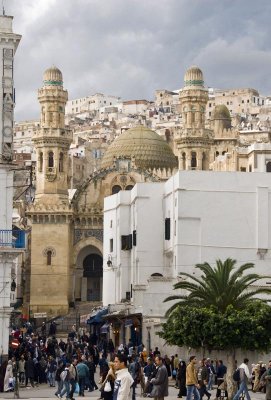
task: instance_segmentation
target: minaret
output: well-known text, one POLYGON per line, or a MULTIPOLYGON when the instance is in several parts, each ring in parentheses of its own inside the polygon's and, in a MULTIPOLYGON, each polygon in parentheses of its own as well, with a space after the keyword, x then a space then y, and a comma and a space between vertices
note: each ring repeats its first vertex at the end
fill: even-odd
POLYGON ((34 135, 32 139, 36 149, 37 158, 36 177, 36 190, 35 201, 45 203, 68 202, 68 152, 72 139, 72 134, 71 130, 65 127, 65 107, 68 97, 67 91, 63 89, 63 80, 61 71, 57 68, 53 66, 45 71, 43 78, 43 86, 38 92, 38 97, 41 107, 40 129, 34 135))
POLYGON ((63 89, 62 72, 54 66, 45 71, 43 78, 43 86, 38 92, 38 97, 41 107, 41 116, 40 129, 35 132, 32 139, 35 145, 37 157, 36 176, 36 191, 34 203, 28 207, 27 215, 32 226, 31 235, 31 262, 30 285, 30 302, 29 307, 31 316, 38 312, 46 313, 48 317, 67 313, 71 296, 71 282, 72 278, 70 270, 71 251, 72 245, 71 225, 73 217, 73 212, 69 203, 67 178, 68 174, 68 152, 72 137, 72 132, 64 126, 65 106, 68 96, 67 91, 63 89))
POLYGON ((183 89, 180 93, 180 100, 182 108, 182 113, 183 123, 184 128, 196 130, 196 136, 200 136, 203 132, 199 131, 205 128, 205 115, 206 105, 208 101, 208 90, 204 86, 203 74, 201 70, 196 66, 192 66, 187 70, 185 74, 184 81, 185 85, 183 89))
POLYGON ((206 106, 208 99, 208 91, 204 86, 203 72, 196 66, 192 66, 186 71, 184 79, 184 87, 180 92, 180 96, 181 110, 183 125, 180 135, 175 138, 176 147, 178 151, 179 169, 184 170, 203 170, 209 169, 209 159, 210 147, 213 140, 211 130, 205 128, 205 116, 206 106))

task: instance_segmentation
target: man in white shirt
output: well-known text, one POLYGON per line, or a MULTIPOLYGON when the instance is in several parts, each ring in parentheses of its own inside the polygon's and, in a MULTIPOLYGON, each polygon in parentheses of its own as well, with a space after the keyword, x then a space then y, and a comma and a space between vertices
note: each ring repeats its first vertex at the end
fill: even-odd
POLYGON ((129 399, 130 390, 132 385, 134 382, 134 380, 128 370, 127 365, 127 357, 123 354, 117 354, 114 360, 114 364, 116 372, 116 377, 114 387, 113 400, 125 400, 129 399))
POLYGON ((246 358, 245 358, 243 363, 239 366, 240 374, 240 384, 239 388, 234 397, 233 400, 238 400, 241 393, 242 393, 243 391, 246 396, 247 400, 251 400, 248 390, 248 383, 251 378, 251 376, 248 368, 248 364, 249 360, 246 358))

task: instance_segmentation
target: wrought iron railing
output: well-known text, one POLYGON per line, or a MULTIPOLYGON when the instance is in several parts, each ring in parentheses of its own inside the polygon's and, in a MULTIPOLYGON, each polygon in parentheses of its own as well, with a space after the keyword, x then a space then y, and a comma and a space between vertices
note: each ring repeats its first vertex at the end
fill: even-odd
POLYGON ((1 230, 0 228, 0 250, 2 246, 3 247, 21 248, 25 248, 25 231, 19 230, 1 230))

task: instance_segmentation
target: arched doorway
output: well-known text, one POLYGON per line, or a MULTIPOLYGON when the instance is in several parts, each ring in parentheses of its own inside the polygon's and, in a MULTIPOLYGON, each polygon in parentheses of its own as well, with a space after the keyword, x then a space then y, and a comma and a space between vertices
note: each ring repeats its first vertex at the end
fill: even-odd
POLYGON ((103 260, 101 250, 94 245, 87 245, 82 247, 77 256, 76 261, 76 266, 74 288, 74 297, 75 301, 102 301, 103 273, 103 260))
POLYGON ((98 254, 88 254, 83 261, 83 278, 87 278, 87 292, 86 296, 88 301, 102 301, 102 288, 103 266, 103 258, 98 254))

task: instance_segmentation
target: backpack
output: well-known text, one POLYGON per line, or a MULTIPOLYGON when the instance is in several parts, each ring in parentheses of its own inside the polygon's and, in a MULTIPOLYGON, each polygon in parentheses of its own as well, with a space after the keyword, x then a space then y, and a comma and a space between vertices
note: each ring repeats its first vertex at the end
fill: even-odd
POLYGON ((60 377, 63 382, 66 381, 68 381, 70 379, 70 375, 69 371, 65 369, 65 370, 61 372, 60 377))
POLYGON ((239 368, 235 370, 233 374, 233 380, 236 382, 240 382, 240 370, 239 368))

